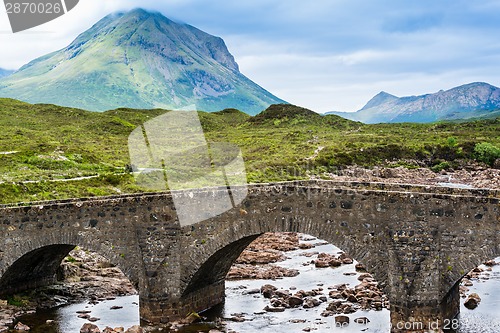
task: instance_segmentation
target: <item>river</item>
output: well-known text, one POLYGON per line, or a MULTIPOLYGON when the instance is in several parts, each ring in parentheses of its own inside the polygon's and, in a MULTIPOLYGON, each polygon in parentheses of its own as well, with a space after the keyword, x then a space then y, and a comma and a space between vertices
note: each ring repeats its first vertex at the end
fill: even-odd
MULTIPOLYGON (((268 312, 262 311, 270 302, 259 294, 248 294, 247 291, 260 288, 263 284, 271 284, 280 289, 288 289, 293 288, 307 290, 322 288, 328 297, 328 286, 345 283, 353 287, 360 283, 357 279, 358 273, 354 275, 344 275, 344 273, 355 273, 355 263, 335 268, 317 268, 312 264, 304 265, 316 257, 304 257, 305 252, 315 252, 336 253, 341 250, 327 243, 308 250, 298 250, 286 252, 287 260, 279 263, 282 267, 298 269, 300 273, 297 277, 290 277, 274 280, 243 280, 226 282, 226 303, 206 314, 212 321, 216 316, 227 318, 237 315, 246 319, 242 322, 227 321, 227 329, 242 333, 280 333, 301 332, 305 329, 317 333, 338 331, 343 333, 360 332, 390 332, 390 316, 387 308, 380 311, 359 311, 348 315, 351 320, 347 327, 336 327, 333 317, 323 317, 319 315, 327 308, 328 301, 310 309, 297 308, 287 309, 283 312, 268 312), (352 320, 364 316, 371 321, 367 324, 357 324, 352 320)), ((86 310, 93 316, 101 319, 95 323, 102 329, 107 326, 114 327, 121 326, 126 328, 139 324, 138 296, 126 296, 92 305, 85 303, 74 304, 21 317, 21 321, 31 327, 33 333, 79 333, 79 329, 86 321, 77 317, 77 311, 86 310), (47 319, 54 320, 54 324, 46 325, 47 319), (124 308, 111 310, 111 306, 120 306, 124 308)), ((500 265, 495 265, 489 273, 488 280, 474 280, 474 286, 470 287, 470 292, 476 292, 482 299, 479 306, 474 310, 464 308, 462 299, 461 313, 459 318, 460 328, 457 333, 500 333, 500 265)), ((207 324, 199 324, 184 328, 179 332, 206 332, 215 326, 209 321, 207 324)), ((306 242, 318 243, 322 241, 315 239, 306 242)))

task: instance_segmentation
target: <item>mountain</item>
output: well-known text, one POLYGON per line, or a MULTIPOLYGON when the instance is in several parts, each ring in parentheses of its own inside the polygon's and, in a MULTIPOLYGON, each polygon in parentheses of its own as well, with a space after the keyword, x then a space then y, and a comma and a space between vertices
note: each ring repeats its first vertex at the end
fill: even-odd
POLYGON ((385 123, 408 122, 424 123, 437 121, 496 117, 500 116, 500 89, 487 83, 477 82, 464 85, 445 91, 440 91, 436 93, 417 96, 401 97, 401 98, 382 92, 377 95, 368 102, 361 110, 352 113, 344 112, 332 112, 331 114, 339 115, 348 119, 360 121, 366 123, 385 123))
POLYGON ((15 72, 12 70, 8 70, 1 68, 0 69, 0 78, 5 77, 12 74, 13 73, 15 72))
POLYGON ((65 106, 76 107, 94 111, 101 111, 123 107, 143 109, 159 108, 174 109, 194 105, 200 110, 215 111, 227 108, 235 108, 254 115, 274 103, 286 103, 256 84, 239 72, 238 66, 221 38, 213 36, 187 24, 177 23, 156 12, 149 12, 142 9, 136 9, 129 12, 110 14, 80 35, 66 48, 46 55, 32 61, 10 76, 0 80, 0 97, 9 97, 33 103, 50 103, 65 106))
POLYGON ((364 109, 372 108, 398 99, 399 98, 395 96, 382 91, 371 99, 363 108, 364 109))

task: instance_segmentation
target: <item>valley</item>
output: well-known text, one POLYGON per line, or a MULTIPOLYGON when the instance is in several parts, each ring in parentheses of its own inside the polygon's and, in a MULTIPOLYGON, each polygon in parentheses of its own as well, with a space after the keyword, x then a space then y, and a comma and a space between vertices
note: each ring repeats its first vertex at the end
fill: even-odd
MULTIPOLYGON (((474 172, 498 166, 500 139, 500 119, 463 122, 446 122, 427 124, 379 124, 369 125, 344 119, 334 115, 323 116, 303 108, 284 104, 271 106, 254 118, 234 109, 211 113, 198 112, 207 142, 229 142, 241 148, 249 183, 347 176, 358 177, 349 168, 358 167, 357 173, 365 174, 364 180, 370 180, 369 173, 358 170, 372 170, 376 167, 387 168, 386 179, 391 169, 400 167, 409 172, 423 168, 428 175, 464 170, 471 178, 474 172)), ((0 140, 2 144, 0 158, 0 202, 5 203, 135 193, 148 190, 137 185, 131 172, 127 146, 130 133, 138 126, 150 119, 169 111, 161 109, 147 110, 120 109, 99 113, 45 104, 30 104, 8 99, 0 99, 0 140)), ((443 178, 436 182, 448 182, 443 178)))

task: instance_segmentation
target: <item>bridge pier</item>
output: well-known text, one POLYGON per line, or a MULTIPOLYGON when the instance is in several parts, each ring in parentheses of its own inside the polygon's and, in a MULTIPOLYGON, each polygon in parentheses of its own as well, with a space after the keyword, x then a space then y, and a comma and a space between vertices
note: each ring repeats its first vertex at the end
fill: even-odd
POLYGON ((460 311, 460 305, 459 280, 442 301, 436 300, 418 302, 416 301, 410 302, 403 299, 391 301, 391 333, 406 333, 410 332, 421 333, 439 333, 445 330, 456 329, 457 317, 460 311))
POLYGON ((215 284, 202 288, 191 293, 176 300, 166 297, 160 297, 140 296, 140 313, 141 321, 148 323, 166 323, 184 318, 191 312, 201 312, 224 302, 225 296, 225 283, 222 281, 215 284))

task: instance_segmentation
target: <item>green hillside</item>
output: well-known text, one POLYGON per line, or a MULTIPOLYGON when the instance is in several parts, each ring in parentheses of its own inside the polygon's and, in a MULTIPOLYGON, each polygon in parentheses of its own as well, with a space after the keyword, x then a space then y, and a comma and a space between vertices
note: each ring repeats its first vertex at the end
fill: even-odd
MULTIPOLYGON (((377 165, 403 165, 409 167, 424 165, 437 171, 447 167, 459 167, 476 158, 492 163, 492 160, 479 156, 476 148, 479 143, 486 143, 486 154, 495 154, 495 148, 500 146, 500 118, 467 122, 423 124, 388 124, 366 125, 333 115, 321 116, 309 110, 289 105, 274 105, 255 117, 251 117, 237 110, 229 109, 214 113, 198 112, 208 141, 229 142, 236 144, 241 148, 246 165, 248 182, 257 182, 299 179, 306 179, 311 175, 334 171, 346 165, 357 165, 369 167, 377 165)), ((10 99, 0 99, 0 199, 1 203, 138 192, 146 190, 136 185, 133 176, 129 173, 128 136, 140 124, 168 111, 159 109, 151 110, 120 109, 99 113, 45 104, 33 105, 10 99)))

